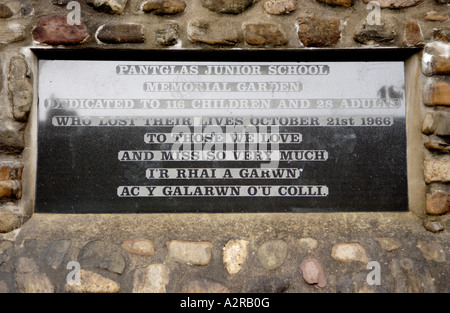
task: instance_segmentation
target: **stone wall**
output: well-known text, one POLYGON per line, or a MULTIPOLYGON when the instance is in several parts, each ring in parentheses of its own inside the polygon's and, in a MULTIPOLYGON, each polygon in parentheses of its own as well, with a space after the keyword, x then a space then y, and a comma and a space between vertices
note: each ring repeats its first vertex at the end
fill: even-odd
POLYGON ((68 17, 76 19, 76 7, 67 7, 69 0, 5 0, 0 6, 0 292, 180 292, 184 291, 279 292, 448 292, 448 213, 450 206, 450 156, 449 151, 450 121, 450 33, 448 0, 378 0, 380 7, 368 4, 369 0, 96 0, 75 1, 80 5, 81 25, 68 25, 68 17), (231 214, 79 215, 32 215, 36 141, 33 121, 36 104, 36 57, 30 48, 55 49, 176 49, 181 50, 244 49, 248 50, 275 49, 330 49, 363 48, 376 49, 381 47, 400 48, 424 48, 413 60, 407 79, 417 88, 407 92, 419 94, 421 99, 409 97, 408 110, 413 110, 408 119, 408 154, 417 156, 408 165, 408 173, 420 173, 410 176, 410 212, 399 214, 364 213, 358 214, 231 214), (366 265, 371 259, 382 264, 383 282, 379 287, 366 284, 366 265), (71 260, 81 263, 81 285, 67 285, 66 278, 70 271, 65 267, 71 260))

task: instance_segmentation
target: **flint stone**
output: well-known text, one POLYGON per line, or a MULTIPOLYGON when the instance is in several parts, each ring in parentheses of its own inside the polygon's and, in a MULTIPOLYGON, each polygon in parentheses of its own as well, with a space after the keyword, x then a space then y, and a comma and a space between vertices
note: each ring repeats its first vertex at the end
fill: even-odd
POLYGON ((271 240, 262 244, 259 248, 257 252, 257 256, 260 263, 263 267, 269 270, 273 270, 281 266, 284 262, 287 255, 287 245, 285 241, 279 240, 271 240))
POLYGON ((255 0, 202 0, 202 5, 211 11, 220 13, 237 14, 241 13, 253 4, 255 3, 255 0))
POLYGON ((80 272, 80 283, 71 285, 67 284, 65 286, 65 291, 69 292, 78 293, 117 293, 120 289, 120 285, 114 281, 96 273, 89 271, 81 269, 80 272))
POLYGON ((5 181, 0 181, 0 199, 20 199, 22 195, 22 191, 21 182, 16 180, 3 180, 5 181))
POLYGON ((37 265, 33 259, 26 257, 21 257, 17 260, 16 265, 16 273, 21 274, 25 274, 37 271, 37 265))
MULTIPOLYGON (((422 69, 425 75, 446 75, 450 74, 450 57, 449 53, 450 49, 450 44, 442 42, 431 42, 425 46, 424 53, 422 59, 422 69)), ((450 96, 447 94, 448 98, 450 96)))
POLYGON ((332 46, 339 42, 340 36, 340 20, 333 18, 321 18, 313 16, 309 16, 307 17, 303 17, 298 20, 298 36, 300 40, 305 46, 310 47, 323 47, 332 46))
POLYGON ((386 43, 392 42, 396 39, 398 35, 393 25, 388 25, 384 24, 380 25, 372 25, 364 24, 356 33, 354 36, 354 40, 359 43, 363 44, 386 43))
POLYGON ((375 239, 379 244, 382 249, 386 251, 391 252, 401 247, 402 245, 400 241, 394 238, 378 237, 379 238, 375 238, 375 239))
POLYGON ((30 273, 26 274, 16 274, 16 282, 17 290, 22 293, 54 293, 55 291, 53 285, 45 274, 41 273, 30 273))
POLYGON ((334 6, 339 6, 348 7, 353 6, 354 2, 354 0, 319 0, 319 2, 321 2, 334 6))
POLYGON ((130 240, 123 242, 122 247, 127 251, 132 254, 134 254, 144 256, 151 256, 155 255, 155 251, 153 242, 151 240, 147 239, 138 239, 134 240, 130 240))
POLYGON ((186 5, 185 1, 179 0, 150 0, 145 3, 142 8, 143 12, 150 13, 157 15, 171 15, 180 13, 184 12, 186 5))
POLYGON ((408 46, 417 46, 422 45, 424 40, 422 32, 420 27, 418 23, 414 21, 410 21, 406 23, 405 30, 405 44, 408 46))
POLYGON ((45 274, 39 272, 37 265, 33 259, 25 257, 22 257, 17 260, 16 269, 16 282, 17 290, 22 293, 54 293, 54 286, 45 274))
POLYGON ((22 56, 14 56, 10 61, 8 86, 9 94, 12 103, 12 107, 13 117, 18 121, 22 122, 26 122, 28 118, 32 103, 33 97, 32 86, 27 76, 28 68, 27 64, 25 60, 22 56))
POLYGON ((40 43, 52 45, 72 45, 81 43, 89 36, 86 25, 83 22, 79 25, 69 25, 67 22, 67 15, 51 15, 43 17, 39 20, 37 25, 32 32, 34 40, 40 43))
POLYGON ((422 96, 424 104, 428 106, 436 106, 440 105, 445 106, 450 106, 450 77, 448 78, 440 76, 430 78, 423 88, 422 96))
POLYGON ((9 72, 9 79, 10 83, 14 83, 17 81, 23 80, 26 76, 28 71, 28 67, 26 62, 23 56, 13 56, 11 59, 10 63, 9 72))
POLYGON ((302 273, 302 277, 307 283, 311 285, 315 285, 319 288, 324 288, 327 283, 326 277, 323 269, 318 260, 313 258, 309 258, 302 261, 300 268, 302 273))
POLYGON ((0 92, 2 91, 3 87, 4 76, 3 75, 2 65, 1 58, 0 59, 0 92))
POLYGON ((440 14, 436 12, 432 11, 433 12, 429 12, 425 15, 425 19, 431 21, 447 21, 449 19, 449 15, 444 14, 440 14))
POLYGON ((64 259, 71 245, 71 241, 67 240, 57 240, 59 241, 54 241, 46 245, 43 250, 44 250, 45 259, 48 265, 52 267, 53 269, 57 269, 60 266, 64 259))
POLYGON ((284 32, 280 29, 279 25, 267 23, 260 23, 256 24, 247 24, 245 27, 245 33, 244 35, 246 43, 250 45, 269 46, 279 46, 287 44, 288 42, 287 38, 284 32))
MULTIPOLYGON (((20 217, 10 211, 5 209, 1 209, 3 210, 0 210, 0 233, 7 233, 13 231, 13 230, 19 228, 21 225, 20 217)), ((1 185, 0 188, 1 190, 1 185)))
POLYGON ((164 28, 156 30, 156 41, 159 45, 166 46, 171 46, 176 45, 180 37, 179 32, 179 28, 178 24, 167 24, 164 28))
POLYGON ((203 241, 201 242, 185 241, 177 240, 173 240, 166 243, 168 250, 169 259, 177 262, 192 265, 197 265, 201 266, 208 265, 211 259, 212 245, 210 242, 203 241))
POLYGON ((104 269, 118 274, 122 274, 126 263, 124 258, 122 254, 123 250, 119 246, 99 240, 95 240, 87 243, 81 250, 78 256, 78 261, 83 269, 104 269))
POLYGON ((438 41, 446 42, 449 43, 450 41, 450 28, 434 28, 432 32, 432 36, 433 40, 438 41))
POLYGON ((423 225, 425 229, 431 232, 436 233, 444 230, 444 226, 438 221, 430 221, 425 219, 424 221, 423 219, 423 225))
POLYGON ((424 118, 424 120, 422 124, 422 133, 428 135, 432 134, 434 133, 436 129, 435 122, 438 118, 442 118, 443 115, 439 115, 434 113, 428 112, 427 112, 424 118))
POLYGON ((23 6, 22 6, 20 10, 20 14, 22 17, 31 15, 34 11, 34 7, 30 5, 25 5, 23 6))
POLYGON ((263 7, 265 12, 269 14, 279 15, 282 14, 286 14, 291 12, 295 10, 297 6, 297 4, 295 0, 269 0, 264 3, 263 7))
POLYGON ((205 43, 211 45, 219 45, 234 46, 239 42, 239 38, 237 32, 232 24, 220 21, 195 20, 191 20, 188 25, 188 36, 191 41, 196 42, 205 43))
POLYGON ((425 183, 429 184, 433 182, 450 182, 450 155, 442 155, 442 156, 427 160, 424 161, 424 167, 425 183))
MULTIPOLYGON (((14 243, 8 240, 1 240, 0 243, 0 255, 2 255, 6 252, 13 247, 14 247, 14 243)), ((4 260, 0 258, 0 261, 4 260)))
POLYGON ((74 0, 52 0, 52 4, 58 6, 62 6, 66 7, 69 2, 74 0))
POLYGON ((6 4, 0 3, 0 18, 8 18, 12 16, 13 14, 11 10, 6 4))
POLYGON ((394 258, 391 262, 390 267, 391 273, 394 278, 394 292, 399 293, 434 293, 435 289, 434 280, 431 275, 429 268, 424 264, 416 262, 408 258, 394 258))
POLYGON ((0 282, 0 294, 5 293, 9 293, 9 289, 7 284, 5 283, 7 282, 1 281, 0 282))
POLYGON ((450 115, 438 115, 439 117, 435 119, 434 124, 434 133, 439 136, 450 136, 450 115))
POLYGON ((19 153, 23 151, 24 147, 23 131, 18 129, 14 129, 11 127, 5 127, 5 122, 0 119, 0 122, 2 126, 0 129, 0 152, 2 152, 10 154, 15 153, 19 153))
POLYGON ((3 161, 5 162, 0 162, 0 180, 21 180, 22 178, 23 168, 23 164, 19 162, 3 161))
POLYGON ((117 274, 122 274, 125 268, 126 264, 125 258, 119 253, 115 252, 113 252, 101 260, 99 266, 101 268, 117 274))
POLYGON ((450 211, 450 193, 442 191, 436 191, 436 192, 429 194, 426 195, 426 210, 427 214, 434 215, 440 215, 450 211))
POLYGON ((101 26, 97 34, 97 39, 104 43, 112 44, 135 43, 143 43, 144 41, 143 26, 139 24, 112 24, 101 26))
POLYGON ((79 253, 78 257, 78 261, 81 263, 82 267, 86 267, 87 262, 88 264, 93 263, 97 264, 102 258, 102 255, 106 254, 109 251, 107 243, 99 240, 95 240, 89 242, 85 245, 84 246, 79 253))
POLYGON ((24 27, 21 25, 16 23, 0 22, 0 44, 5 43, 12 43, 21 41, 25 39, 24 27))
MULTIPOLYGON (((450 55, 446 54, 448 55, 443 54, 445 55, 440 55, 435 57, 433 61, 433 70, 434 74, 441 75, 450 75, 450 55)), ((450 45, 448 45, 448 48, 450 52, 450 45)), ((450 94, 447 94, 447 97, 450 97, 450 94)))
POLYGON ((245 240, 232 240, 227 242, 223 249, 223 262, 229 274, 234 274, 238 273, 241 269, 243 264, 247 258, 248 254, 248 248, 249 242, 245 240))
POLYGON ((298 242, 300 246, 301 251, 307 252, 311 252, 313 250, 317 248, 318 244, 317 240, 316 240, 312 238, 302 238, 298 240, 298 242))
POLYGON ((368 257, 367 257, 365 248, 360 245, 361 244, 355 243, 340 243, 332 246, 332 257, 337 260, 341 262, 347 262, 356 261, 364 263, 368 263, 369 261, 368 257))
POLYGON ((87 4, 93 7, 95 10, 107 13, 114 14, 121 14, 124 12, 126 4, 127 4, 127 0, 87 0, 87 4))
POLYGON ((166 287, 169 282, 169 271, 165 265, 161 264, 152 264, 144 268, 139 268, 135 270, 134 274, 133 293, 166 293, 166 287))
POLYGON ((419 239, 416 246, 422 253, 427 260, 435 261, 436 262, 441 263, 446 261, 446 258, 444 250, 441 243, 437 242, 430 242, 423 240, 419 239))

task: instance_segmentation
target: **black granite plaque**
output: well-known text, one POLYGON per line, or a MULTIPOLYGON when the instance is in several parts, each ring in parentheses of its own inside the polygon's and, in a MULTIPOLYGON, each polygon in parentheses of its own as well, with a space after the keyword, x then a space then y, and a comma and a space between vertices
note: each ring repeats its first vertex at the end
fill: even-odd
POLYGON ((407 211, 406 146, 404 73, 403 62, 262 62, 110 61, 41 60, 39 66, 38 157, 35 212, 84 213, 218 212, 407 211))

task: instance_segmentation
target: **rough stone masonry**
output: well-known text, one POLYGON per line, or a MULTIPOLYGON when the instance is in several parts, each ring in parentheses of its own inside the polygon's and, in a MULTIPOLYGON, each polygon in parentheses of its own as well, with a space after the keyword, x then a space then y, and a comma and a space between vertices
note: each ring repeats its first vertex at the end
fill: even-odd
POLYGON ((0 2, 0 293, 67 292, 325 292, 449 292, 449 275, 450 141, 450 36, 448 0, 378 0, 380 13, 366 0, 80 0, 80 23, 72 25, 67 22, 67 15, 76 13, 67 0, 7 0, 0 2), (36 148, 36 135, 32 130, 36 101, 36 59, 30 48, 123 49, 135 50, 158 49, 200 50, 231 49, 259 50, 268 49, 336 49, 355 48, 375 49, 382 48, 418 48, 422 50, 414 57, 418 68, 407 73, 417 85, 418 98, 413 97, 408 122, 417 127, 410 135, 416 139, 408 143, 408 149, 421 156, 415 168, 424 169, 419 177, 414 177, 414 186, 421 186, 413 195, 415 208, 406 213, 254 214, 51 215, 33 214, 33 173, 35 168, 32 150, 36 148), (366 280, 370 260, 381 264, 381 284, 369 285, 366 280), (69 285, 71 271, 67 266, 72 260, 80 264, 80 285, 69 285))

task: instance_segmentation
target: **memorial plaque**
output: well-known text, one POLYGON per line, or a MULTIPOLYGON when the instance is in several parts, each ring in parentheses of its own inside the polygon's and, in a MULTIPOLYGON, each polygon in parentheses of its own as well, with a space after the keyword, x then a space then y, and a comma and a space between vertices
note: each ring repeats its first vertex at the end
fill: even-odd
POLYGON ((404 72, 403 62, 331 62, 127 61, 39 60, 38 157, 35 212, 84 213, 218 212, 407 211, 406 149, 404 72))

